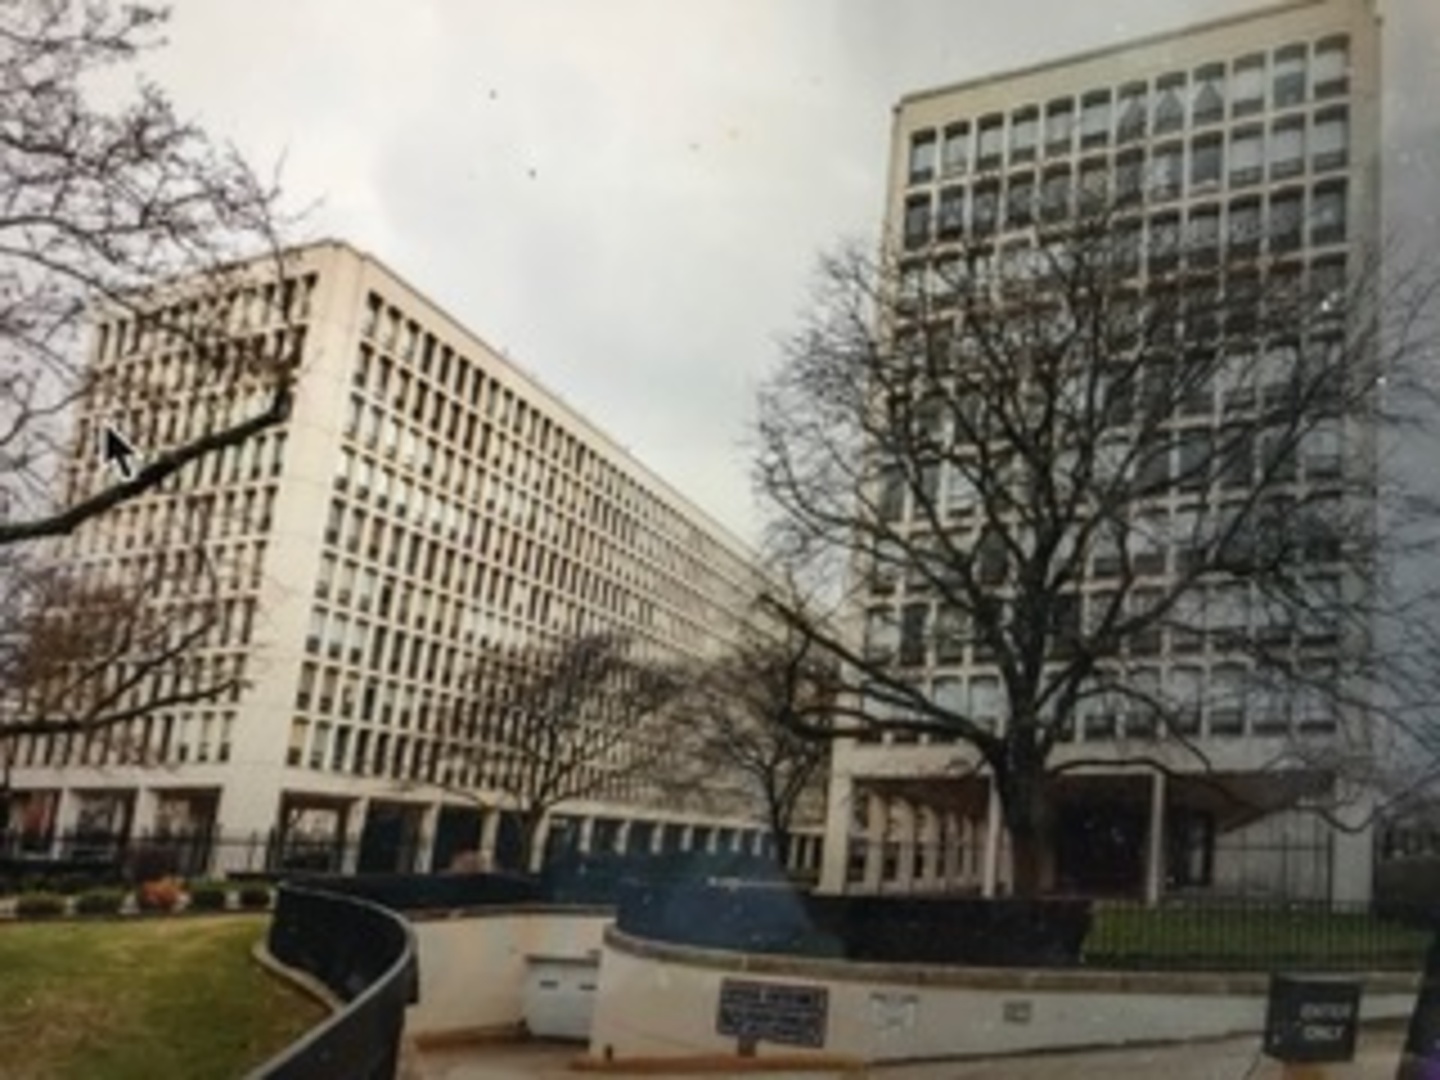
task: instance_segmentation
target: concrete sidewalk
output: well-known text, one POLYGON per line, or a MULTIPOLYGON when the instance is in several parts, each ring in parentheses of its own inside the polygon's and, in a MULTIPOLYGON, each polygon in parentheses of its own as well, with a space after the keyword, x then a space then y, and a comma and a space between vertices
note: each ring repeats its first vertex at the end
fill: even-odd
MULTIPOLYGON (((1281 1080, 1285 1072, 1279 1064, 1258 1055, 1259 1036, 1156 1047, 1075 1052, 982 1060, 871 1067, 863 1074, 875 1080, 1079 1080, 1085 1078, 1128 1080, 1281 1080)), ((581 1073, 569 1070, 569 1063, 583 1052, 582 1046, 537 1043, 469 1047, 422 1053, 418 1062, 423 1080, 502 1080, 578 1078, 629 1080, 643 1075, 648 1080, 671 1080, 723 1074, 581 1073)), ((1402 1029, 1386 1027, 1363 1029, 1355 1062, 1293 1073, 1298 1080, 1394 1080, 1404 1034, 1402 1029)), ((748 1073, 745 1080, 769 1080, 785 1076, 816 1080, 830 1073, 748 1073)))

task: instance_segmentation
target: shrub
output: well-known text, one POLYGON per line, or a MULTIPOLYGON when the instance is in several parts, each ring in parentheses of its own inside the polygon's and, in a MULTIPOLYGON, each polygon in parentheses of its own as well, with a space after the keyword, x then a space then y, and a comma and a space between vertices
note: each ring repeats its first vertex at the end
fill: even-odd
POLYGON ((125 900, 125 894, 122 890, 106 888, 94 888, 81 893, 76 899, 74 907, 77 914, 98 915, 114 915, 119 913, 125 900))
POLYGON ((270 907, 272 896, 272 890, 268 885, 252 883, 243 885, 239 891, 239 901, 242 908, 248 910, 258 910, 270 907))
POLYGON ((18 892, 23 893, 49 892, 54 891, 50 879, 42 874, 25 874, 20 877, 18 884, 18 892))
POLYGON ((228 890, 224 883, 203 881, 192 884, 188 890, 189 905, 192 909, 208 911, 224 910, 227 906, 228 890))
POLYGON ((167 912, 175 909, 179 902, 183 892, 180 882, 174 877, 165 877, 141 883, 137 892, 137 901, 140 908, 145 911, 167 912))
POLYGON ((66 910, 66 902, 64 896, 51 892, 27 892, 20 895, 16 902, 16 915, 22 918, 43 918, 63 915, 66 910))
POLYGON ((56 875, 53 879, 52 886, 54 891, 67 896, 75 896, 96 886, 96 882, 91 875, 81 872, 72 871, 56 875))

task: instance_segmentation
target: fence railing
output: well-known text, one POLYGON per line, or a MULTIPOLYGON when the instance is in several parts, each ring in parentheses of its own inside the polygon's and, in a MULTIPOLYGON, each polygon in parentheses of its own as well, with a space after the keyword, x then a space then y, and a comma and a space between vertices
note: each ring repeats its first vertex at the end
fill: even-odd
POLYGON ((404 918, 366 899, 290 884, 280 885, 268 940, 269 951, 281 962, 312 974, 343 1001, 345 1006, 278 1055, 251 1073, 248 1080, 392 1080, 397 1071, 406 1007, 418 999, 418 967, 414 933, 404 918))

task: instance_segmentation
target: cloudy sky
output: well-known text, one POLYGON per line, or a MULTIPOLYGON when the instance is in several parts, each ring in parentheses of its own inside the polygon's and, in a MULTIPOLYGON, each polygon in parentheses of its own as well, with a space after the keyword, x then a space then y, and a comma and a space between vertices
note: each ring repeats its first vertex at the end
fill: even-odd
POLYGON ((616 437, 658 472, 743 536, 754 537, 760 516, 750 494, 745 439, 756 383, 777 359, 776 339, 796 322, 817 253, 842 238, 873 237, 881 211, 891 105, 905 91, 995 71, 1236 10, 1247 0, 1005 0, 493 0, 177 0, 167 48, 146 62, 180 107, 262 164, 284 158, 285 180, 295 205, 317 201, 306 231, 346 239, 378 256, 616 437))

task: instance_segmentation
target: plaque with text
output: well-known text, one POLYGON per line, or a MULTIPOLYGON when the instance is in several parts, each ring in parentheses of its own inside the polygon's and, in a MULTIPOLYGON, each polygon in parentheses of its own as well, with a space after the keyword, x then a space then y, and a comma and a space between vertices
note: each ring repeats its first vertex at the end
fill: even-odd
POLYGON ((828 1013, 828 990, 820 986, 725 979, 721 984, 717 1015, 717 1033, 754 1044, 761 1041, 802 1047, 821 1048, 825 1043, 828 1013))
POLYGON ((1360 1006, 1361 989, 1358 981, 1293 977, 1274 975, 1271 979, 1263 1048, 1268 1056, 1287 1063, 1333 1063, 1350 1061, 1354 1057, 1360 1006))

